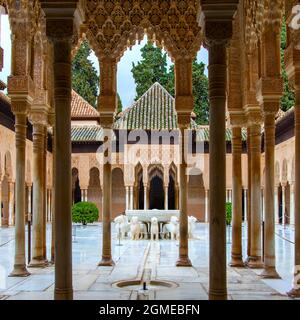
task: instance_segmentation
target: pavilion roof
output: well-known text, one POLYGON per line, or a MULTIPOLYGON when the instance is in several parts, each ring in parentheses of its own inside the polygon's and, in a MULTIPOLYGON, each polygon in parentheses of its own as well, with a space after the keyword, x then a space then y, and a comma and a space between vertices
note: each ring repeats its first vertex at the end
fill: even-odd
POLYGON ((81 119, 97 119, 99 118, 99 114, 97 110, 93 107, 82 97, 74 90, 72 90, 71 114, 72 119, 80 118, 81 119))

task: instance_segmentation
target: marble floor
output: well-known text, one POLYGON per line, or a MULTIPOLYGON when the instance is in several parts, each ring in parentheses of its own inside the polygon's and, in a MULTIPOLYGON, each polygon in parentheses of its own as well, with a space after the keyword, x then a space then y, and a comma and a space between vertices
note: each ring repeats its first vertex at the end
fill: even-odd
MULTIPOLYGON (((126 300, 149 299, 166 300, 170 299, 179 300, 208 300, 208 261, 209 255, 208 224, 197 224, 195 239, 189 241, 189 249, 193 267, 187 268, 176 268, 175 264, 178 254, 178 242, 169 240, 154 242, 147 240, 136 241, 122 240, 119 246, 114 226, 112 246, 113 250, 113 258, 116 263, 115 267, 97 267, 101 254, 101 224, 73 227, 73 273, 74 299, 91 300, 126 300), (120 288, 116 286, 117 281, 134 279, 140 281, 145 280, 148 284, 154 280, 159 282, 165 280, 173 283, 174 287, 149 286, 150 290, 142 291, 142 285, 120 288)), ((292 278, 294 247, 293 241, 294 233, 293 227, 276 226, 276 241, 277 269, 282 279, 278 280, 262 280, 259 276, 260 270, 252 270, 245 268, 228 268, 228 293, 229 299, 273 300, 288 299, 286 292, 291 288, 292 278)), ((54 267, 50 266, 43 269, 34 269, 30 268, 31 276, 24 278, 15 278, 7 277, 13 266, 14 240, 14 228, 0 228, 0 299, 19 300, 44 300, 53 299, 54 277, 54 267)), ((229 261, 231 243, 230 228, 228 228, 227 239, 227 257, 229 261)), ((50 256, 51 226, 47 226, 48 257, 50 256)), ((246 224, 243 228, 243 236, 244 258, 246 255, 246 224)))

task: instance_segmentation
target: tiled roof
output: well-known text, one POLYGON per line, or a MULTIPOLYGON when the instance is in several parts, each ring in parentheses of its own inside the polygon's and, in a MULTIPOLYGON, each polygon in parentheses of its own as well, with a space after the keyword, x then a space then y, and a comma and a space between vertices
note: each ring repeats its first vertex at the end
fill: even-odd
POLYGON ((99 114, 97 110, 94 108, 76 92, 72 89, 72 94, 71 113, 71 117, 74 118, 88 119, 91 118, 99 118, 99 114))
POLYGON ((71 138, 72 142, 98 142, 102 141, 103 133, 101 126, 97 125, 72 125, 71 130, 71 138))
MULTIPOLYGON (((136 129, 149 130, 169 130, 178 129, 177 116, 175 108, 175 100, 167 91, 167 90, 158 83, 155 83, 140 99, 133 104, 133 106, 127 109, 121 114, 119 119, 115 122, 115 129, 123 129, 132 130, 136 129)), ((192 118, 190 129, 196 130, 197 134, 197 141, 209 141, 209 126, 198 126, 192 118)), ((226 140, 231 141, 232 132, 230 128, 226 128, 226 140)), ((245 141, 247 136, 245 130, 243 130, 242 136, 245 141)))
POLYGON ((159 83, 155 83, 139 100, 134 103, 132 107, 124 111, 121 117, 116 121, 115 126, 116 129, 124 129, 131 130, 135 129, 148 130, 171 130, 177 128, 177 116, 175 110, 174 99, 159 83))
POLYGON ((279 111, 276 118, 276 123, 277 123, 286 118, 289 114, 294 113, 294 107, 290 108, 290 109, 286 111, 282 111, 281 108, 279 111))

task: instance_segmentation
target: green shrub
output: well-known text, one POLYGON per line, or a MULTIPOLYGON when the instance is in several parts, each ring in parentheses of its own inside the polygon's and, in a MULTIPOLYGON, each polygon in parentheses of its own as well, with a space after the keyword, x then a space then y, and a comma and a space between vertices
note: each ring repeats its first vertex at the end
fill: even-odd
POLYGON ((73 222, 78 223, 82 223, 83 225, 87 225, 87 223, 92 223, 96 221, 98 221, 99 215, 99 211, 97 207, 94 203, 84 202, 80 202, 72 206, 72 218, 73 222))
POLYGON ((227 226, 231 225, 232 219, 232 203, 226 203, 226 225, 229 225, 227 226))

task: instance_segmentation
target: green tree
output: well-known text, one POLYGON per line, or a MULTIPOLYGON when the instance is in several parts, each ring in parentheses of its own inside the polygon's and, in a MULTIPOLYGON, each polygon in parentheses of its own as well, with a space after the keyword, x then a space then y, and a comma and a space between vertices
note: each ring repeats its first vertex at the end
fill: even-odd
POLYGON ((81 45, 72 63, 72 86, 75 91, 94 107, 96 107, 97 96, 99 89, 99 78, 96 70, 92 62, 88 59, 92 51, 87 41, 84 41, 81 45))
MULTIPOLYGON (((163 54, 161 49, 153 46, 152 44, 148 43, 141 49, 142 53, 142 60, 137 65, 133 64, 132 72, 137 88, 137 93, 136 100, 142 96, 155 82, 159 82, 173 96, 175 96, 175 80, 174 65, 171 66, 169 72, 167 66, 167 58, 166 54, 163 54)), ((194 111, 196 115, 196 122, 199 124, 207 124, 208 122, 209 111, 208 92, 208 79, 205 73, 205 64, 201 62, 199 64, 195 58, 193 65, 193 93, 195 100, 194 111)))
POLYGON ((166 87, 167 81, 167 55, 162 53, 161 49, 154 46, 149 42, 141 49, 142 55, 142 60, 136 64, 134 62, 131 70, 136 84, 136 92, 137 94, 135 99, 138 100, 155 82, 159 82, 162 86, 166 87))
POLYGON ((81 224, 85 225, 88 223, 92 223, 96 221, 98 221, 99 215, 99 211, 97 207, 94 203, 86 202, 80 202, 73 205, 72 210, 72 221, 76 223, 83 223, 81 224))
POLYGON ((288 78, 285 65, 284 56, 284 52, 286 48, 287 43, 286 42, 287 36, 286 23, 284 18, 281 35, 281 60, 282 74, 284 82, 284 92, 283 96, 281 100, 281 110, 286 111, 295 105, 295 97, 293 91, 289 88, 288 78))

